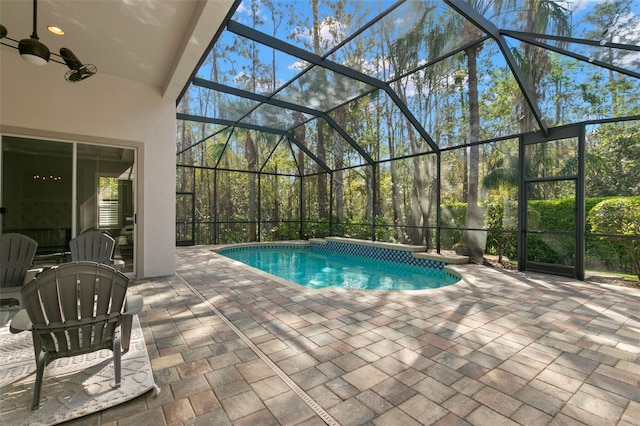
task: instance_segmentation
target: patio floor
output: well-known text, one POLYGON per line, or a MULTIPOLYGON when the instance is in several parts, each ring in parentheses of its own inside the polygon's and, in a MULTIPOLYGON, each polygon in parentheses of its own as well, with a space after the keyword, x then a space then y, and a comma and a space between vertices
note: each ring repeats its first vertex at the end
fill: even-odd
POLYGON ((454 286, 412 294, 334 290, 312 290, 287 284, 211 252, 206 246, 177 248, 177 275, 138 281, 132 291, 144 295, 145 307, 140 317, 155 378, 161 389, 159 396, 145 395, 117 407, 71 422, 78 424, 123 425, 275 425, 371 424, 375 425, 460 424, 487 425, 587 424, 592 425, 640 424, 640 289, 591 284, 554 276, 508 272, 470 265, 456 267, 466 278, 454 286))

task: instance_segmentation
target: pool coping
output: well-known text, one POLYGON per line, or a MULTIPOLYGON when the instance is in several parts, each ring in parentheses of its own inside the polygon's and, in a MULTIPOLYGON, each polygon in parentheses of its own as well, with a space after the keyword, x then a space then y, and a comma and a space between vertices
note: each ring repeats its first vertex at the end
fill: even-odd
POLYGON ((416 295, 457 286, 466 281, 463 274, 465 264, 469 264, 468 257, 455 254, 426 252, 426 247, 422 246, 355 239, 340 237, 327 237, 323 239, 315 238, 307 240, 295 240, 264 242, 254 242, 236 243, 211 246, 210 251, 223 256, 220 252, 232 249, 259 247, 309 247, 313 244, 326 244, 330 242, 343 243, 392 250, 410 252, 414 258, 441 262, 445 264, 443 268, 445 272, 457 278, 458 282, 441 287, 415 290, 376 290, 354 289, 331 286, 320 289, 314 289, 285 279, 229 258, 226 259, 236 264, 244 266, 264 276, 286 285, 293 286, 311 291, 321 291, 327 289, 331 289, 335 291, 378 292, 390 291, 416 295))
POLYGON ((244 248, 266 246, 293 247, 310 247, 310 241, 306 240, 288 240, 286 241, 259 242, 234 243, 217 245, 212 247, 211 250, 217 253, 218 252, 230 249, 239 248, 244 248))

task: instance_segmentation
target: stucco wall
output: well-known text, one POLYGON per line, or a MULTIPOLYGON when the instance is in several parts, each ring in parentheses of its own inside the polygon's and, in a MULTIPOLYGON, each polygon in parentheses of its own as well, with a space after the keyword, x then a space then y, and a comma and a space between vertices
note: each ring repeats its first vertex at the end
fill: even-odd
POLYGON ((137 200, 138 228, 137 251, 137 277, 169 276, 175 272, 175 101, 162 97, 159 88, 101 74, 98 62, 98 74, 82 82, 72 84, 63 80, 67 67, 53 62, 41 68, 23 62, 15 50, 2 46, 0 50, 0 133, 49 139, 130 146, 138 149, 137 200))

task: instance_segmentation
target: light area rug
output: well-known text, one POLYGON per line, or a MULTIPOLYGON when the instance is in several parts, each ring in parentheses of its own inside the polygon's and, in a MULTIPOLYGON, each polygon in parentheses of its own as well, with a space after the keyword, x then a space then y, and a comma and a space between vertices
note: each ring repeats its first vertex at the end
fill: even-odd
POLYGON ((16 313, 4 311, 0 317, 0 425, 52 425, 94 413, 127 401, 156 388, 142 331, 137 315, 133 321, 130 350, 122 356, 121 370, 122 374, 121 385, 118 389, 114 387, 114 370, 112 351, 103 350, 89 354, 56 360, 46 367, 42 388, 40 409, 31 411, 36 366, 31 334, 30 331, 12 335, 9 330, 10 318, 16 313))

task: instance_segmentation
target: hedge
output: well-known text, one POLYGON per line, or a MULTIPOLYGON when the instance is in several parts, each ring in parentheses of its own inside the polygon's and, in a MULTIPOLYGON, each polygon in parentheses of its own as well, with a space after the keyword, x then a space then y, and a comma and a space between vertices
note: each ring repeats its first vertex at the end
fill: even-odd
MULTIPOLYGON (((505 202, 485 202, 480 204, 483 225, 488 230, 486 253, 517 259, 517 201, 510 200, 505 202)), ((558 200, 533 200, 529 202, 529 229, 538 230, 573 231, 575 227, 574 218, 575 203, 573 199, 562 199, 558 200)), ((624 249, 613 238, 586 237, 586 263, 588 268, 606 270, 625 273, 634 273, 624 249)), ((571 265, 575 264, 575 251, 573 236, 530 234, 528 242, 528 255, 530 260, 549 263, 571 265)), ((463 227, 466 215, 466 203, 456 203, 442 206, 442 227, 463 227)), ((461 238, 462 230, 448 230, 442 232, 442 248, 453 248, 461 238)), ((617 198, 640 200, 640 196, 635 197, 594 197, 585 199, 585 214, 603 200, 617 198)), ((587 234, 592 232, 591 225, 588 220, 585 227, 587 234)))

